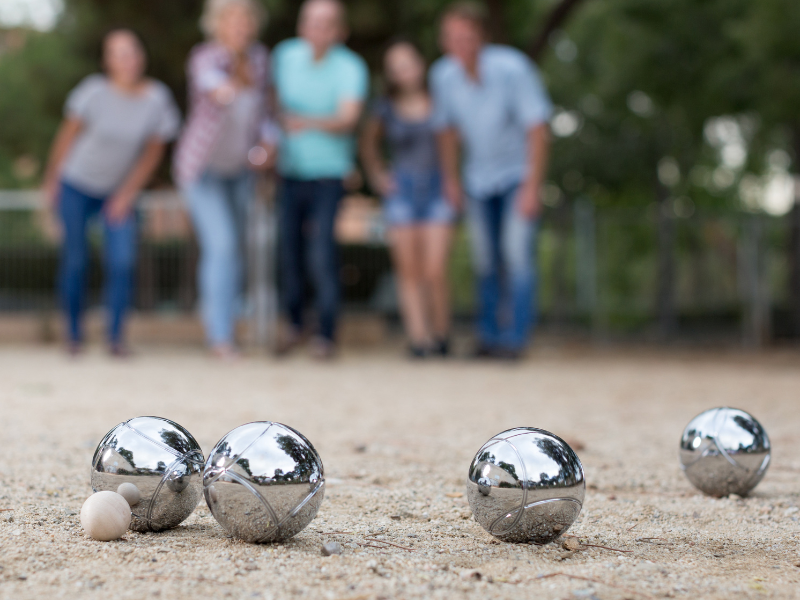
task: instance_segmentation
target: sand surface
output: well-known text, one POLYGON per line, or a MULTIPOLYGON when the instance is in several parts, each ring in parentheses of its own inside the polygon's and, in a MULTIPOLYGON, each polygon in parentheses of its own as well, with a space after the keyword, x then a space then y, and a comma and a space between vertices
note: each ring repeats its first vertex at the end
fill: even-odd
POLYGON ((800 355, 792 352, 765 355, 540 349, 516 367, 456 361, 413 365, 389 350, 347 354, 335 364, 319 365, 302 356, 281 362, 255 356, 235 365, 216 364, 197 351, 154 348, 122 364, 95 352, 71 362, 53 348, 19 347, 0 348, 0 598, 339 598, 343 599, 414 598, 795 598, 800 596, 800 480, 800 355), (149 413, 172 418, 194 434, 206 454, 226 431, 251 420, 277 420, 299 429, 316 445, 324 462, 328 489, 318 517, 294 539, 282 544, 252 545, 230 539, 202 503, 179 528, 156 534, 127 533, 123 540, 105 543, 86 538, 77 515, 89 491, 89 464, 95 445, 111 427, 128 418, 149 413), (538 426, 574 442, 585 469, 588 486, 584 508, 567 541, 544 546, 499 544, 471 518, 462 483, 473 454, 491 435, 513 426, 538 426), (751 497, 715 499, 696 493, 677 467, 677 442, 686 423, 701 410, 728 404, 751 411, 767 429, 774 447, 771 469, 751 497), (323 558, 322 543, 340 541, 344 555, 323 558))

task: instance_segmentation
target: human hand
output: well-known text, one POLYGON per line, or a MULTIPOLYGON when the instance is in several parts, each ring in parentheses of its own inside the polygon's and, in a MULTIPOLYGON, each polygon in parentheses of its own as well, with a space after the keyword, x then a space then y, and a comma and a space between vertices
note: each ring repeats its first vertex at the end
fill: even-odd
POLYGON ((538 186, 525 182, 518 188, 515 200, 518 213, 524 218, 528 220, 534 219, 540 215, 542 208, 542 204, 540 199, 538 186))
POLYGON ((63 237, 61 223, 56 213, 60 199, 60 191, 58 181, 46 179, 43 184, 41 190, 44 202, 40 210, 37 211, 37 219, 40 229, 44 233, 45 238, 55 243, 60 243, 63 237))
POLYGON ((250 168, 256 171, 268 171, 275 167, 277 160, 278 150, 276 145, 264 142, 252 147, 248 153, 248 160, 250 168))
POLYGON ((285 114, 282 119, 282 124, 285 131, 291 133, 295 133, 311 128, 311 124, 309 120, 303 117, 293 114, 285 114))
POLYGON ((120 224, 126 220, 131 214, 136 195, 126 192, 117 192, 107 200, 104 207, 104 211, 108 220, 112 224, 120 224))
POLYGON ((374 176, 370 183, 373 189, 381 195, 381 196, 386 197, 390 196, 395 193, 397 189, 397 185, 394 178, 390 172, 382 171, 374 176))
POLYGON ((460 212, 462 209, 464 201, 464 194, 462 185, 457 177, 446 177, 443 182, 444 194, 448 201, 454 209, 460 212))
POLYGON ((42 185, 41 190, 45 208, 50 211, 55 211, 58 206, 59 200, 59 184, 57 180, 53 179, 45 179, 42 185))
POLYGON ((232 82, 228 81, 213 90, 212 95, 215 102, 223 106, 230 105, 235 99, 237 92, 236 86, 232 82))

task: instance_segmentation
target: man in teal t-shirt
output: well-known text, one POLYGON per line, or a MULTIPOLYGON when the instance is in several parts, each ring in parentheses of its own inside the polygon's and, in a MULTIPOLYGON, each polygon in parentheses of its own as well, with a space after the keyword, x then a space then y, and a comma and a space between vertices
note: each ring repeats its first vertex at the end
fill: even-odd
POLYGON ((278 164, 282 187, 279 201, 283 303, 291 325, 291 332, 278 348, 281 353, 291 350, 302 339, 303 323, 306 255, 315 289, 319 321, 313 353, 320 358, 330 358, 334 352, 335 328, 339 302, 338 261, 333 230, 337 209, 344 192, 342 181, 354 168, 355 145, 354 134, 368 90, 368 70, 362 58, 343 45, 347 33, 344 5, 337 0, 306 0, 301 9, 297 37, 278 44, 273 53, 274 82, 284 131, 278 164))

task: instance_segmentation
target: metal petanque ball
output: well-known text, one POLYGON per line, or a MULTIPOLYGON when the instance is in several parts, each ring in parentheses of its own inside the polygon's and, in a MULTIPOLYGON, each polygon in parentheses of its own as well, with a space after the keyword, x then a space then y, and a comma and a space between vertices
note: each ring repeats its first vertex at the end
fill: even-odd
POLYGON ((766 432, 759 422, 747 412, 732 408, 722 407, 708 410, 695 417, 684 430, 680 444, 680 455, 681 467, 689 480, 696 488, 711 496, 726 496, 733 493, 743 496, 752 490, 761 481, 769 465, 771 453, 770 442, 766 432))
POLYGON ((549 543, 566 532, 580 514, 585 493, 585 481, 581 462, 570 446, 560 438, 544 430, 533 428, 514 428, 496 435, 482 446, 471 463, 467 481, 467 495, 474 517, 490 534, 505 542, 534 542, 540 544, 549 543))
POLYGON ((324 496, 324 469, 319 455, 311 443, 301 434, 288 426, 271 422, 254 422, 237 427, 219 441, 208 457, 203 474, 204 495, 212 514, 224 529, 233 536, 248 542, 272 542, 285 540, 299 533, 316 515, 324 496))
POLYGON ((131 505, 132 516, 130 528, 135 531, 160 531, 177 526, 191 514, 199 502, 202 494, 202 473, 204 458, 199 445, 187 430, 173 421, 158 417, 137 417, 116 425, 101 441, 92 458, 91 483, 93 491, 111 491, 121 493, 131 505))

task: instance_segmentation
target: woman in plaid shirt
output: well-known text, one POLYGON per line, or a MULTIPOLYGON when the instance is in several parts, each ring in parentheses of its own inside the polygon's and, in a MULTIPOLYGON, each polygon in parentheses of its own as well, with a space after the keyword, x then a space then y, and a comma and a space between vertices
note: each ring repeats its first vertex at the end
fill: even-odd
POLYGON ((268 90, 270 86, 269 55, 267 49, 255 39, 264 20, 263 7, 253 0, 207 0, 201 24, 209 39, 192 50, 188 63, 189 109, 186 124, 176 148, 174 169, 176 178, 187 201, 200 247, 198 276, 202 315, 209 346, 216 357, 227 359, 235 357, 234 333, 243 281, 243 257, 244 227, 249 206, 254 196, 254 171, 273 168, 279 131, 268 114, 268 90))

